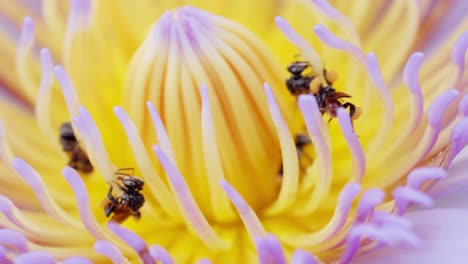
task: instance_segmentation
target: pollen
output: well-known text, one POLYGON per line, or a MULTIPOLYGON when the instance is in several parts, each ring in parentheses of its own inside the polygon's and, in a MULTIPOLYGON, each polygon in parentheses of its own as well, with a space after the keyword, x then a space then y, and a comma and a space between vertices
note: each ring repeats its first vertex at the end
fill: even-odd
POLYGON ((311 93, 316 94, 318 93, 320 88, 322 85, 323 81, 321 77, 315 77, 311 82, 309 86, 309 89, 311 93))
POLYGON ((330 70, 326 70, 325 74, 325 78, 328 83, 335 83, 338 79, 338 73, 336 71, 330 70))

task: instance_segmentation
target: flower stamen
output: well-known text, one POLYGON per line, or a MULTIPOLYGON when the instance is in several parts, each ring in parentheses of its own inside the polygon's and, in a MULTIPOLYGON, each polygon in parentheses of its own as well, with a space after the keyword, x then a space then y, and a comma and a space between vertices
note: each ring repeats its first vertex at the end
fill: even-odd
POLYGON ((367 220, 373 217, 375 211, 375 207, 380 204, 383 200, 385 196, 385 192, 380 189, 376 188, 372 188, 365 191, 360 200, 357 209, 357 220, 362 222, 367 220))
POLYGON ((54 69, 55 75, 59 83, 62 90, 63 95, 65 99, 67 107, 69 114, 70 118, 78 115, 78 109, 80 105, 76 91, 68 75, 62 66, 58 65, 54 67, 54 69))
POLYGON ((162 247, 157 245, 152 245, 154 246, 150 246, 149 251, 154 260, 157 261, 161 262, 161 264, 174 264, 174 261, 168 252, 162 247))
POLYGON ((110 242, 104 240, 100 240, 94 243, 94 250, 101 254, 107 256, 114 263, 130 263, 130 261, 122 255, 122 253, 119 248, 110 242))
POLYGON ((291 264, 319 264, 318 260, 312 255, 309 252, 299 249, 292 254, 291 260, 291 264))
POLYGON ((21 175, 28 183, 33 190, 37 198, 46 212, 55 219, 60 222, 64 222, 76 228, 82 229, 82 224, 69 216, 56 202, 52 197, 38 173, 29 165, 22 159, 15 158, 12 165, 19 175, 21 175))
POLYGON ((171 188, 181 209, 183 215, 189 229, 195 232, 202 241, 209 247, 215 250, 224 248, 226 245, 224 241, 220 239, 209 224, 194 199, 189 188, 184 178, 162 150, 157 145, 153 145, 153 150, 165 171, 170 181, 171 188))
MULTIPOLYGON (((320 113, 315 97, 310 95, 303 95, 299 97, 299 106, 306 124, 309 135, 316 153, 317 163, 320 168, 320 172, 317 176, 316 183, 313 191, 307 204, 297 208, 297 214, 304 215, 309 214, 318 208, 323 199, 326 197, 330 189, 332 178, 332 162, 330 145, 326 143, 331 141, 330 135, 323 119, 320 113)), ((305 176, 309 178, 314 176, 305 176)), ((305 182, 308 179, 304 179, 305 182)))
POLYGON ((318 244, 332 237, 340 231, 345 225, 348 218, 352 203, 355 198, 361 190, 361 186, 355 183, 351 183, 344 186, 342 190, 339 197, 338 202, 332 217, 325 227, 317 231, 311 233, 291 236, 289 235, 281 236, 282 239, 287 243, 296 247, 310 247, 318 244))
POLYGON ((456 81, 456 84, 460 84, 461 81, 464 73, 465 65, 465 55, 468 49, 468 31, 465 31, 457 40, 454 45, 452 49, 451 56, 452 62, 457 66, 458 70, 456 81))
POLYGON ((17 251, 21 252, 25 252, 28 251, 27 241, 28 243, 28 241, 26 237, 21 233, 20 232, 8 229, 0 229, 0 245, 4 246, 8 248, 13 248, 17 251))
POLYGON ((222 189, 219 185, 219 181, 225 178, 218 150, 218 146, 216 140, 216 136, 210 107, 210 103, 207 89, 205 85, 201 85, 201 92, 202 106, 201 114, 203 145, 204 157, 209 189, 210 190, 211 202, 215 218, 219 220, 224 219, 232 218, 233 211, 230 205, 228 197, 224 194, 222 189))
POLYGON ((67 26, 64 38, 63 56, 66 66, 70 65, 70 57, 73 41, 76 36, 77 32, 90 26, 92 21, 93 13, 92 2, 89 0, 70 0, 70 11, 67 23, 67 26))
POLYGON ((92 264, 91 260, 88 259, 83 257, 69 257, 71 258, 64 259, 62 262, 62 264, 92 264))
POLYGON ((14 155, 9 145, 9 143, 6 136, 6 131, 1 121, 0 124, 0 160, 1 160, 6 164, 12 164, 12 163, 14 159, 14 155))
POLYGON ((312 4, 313 4, 325 15, 332 21, 338 25, 347 36, 353 44, 360 48, 361 44, 360 38, 355 28, 349 19, 334 8, 328 1, 324 0, 311 0, 312 4))
POLYGON ((373 85, 376 89, 379 95, 382 102, 382 106, 384 110, 383 116, 381 120, 381 124, 380 128, 376 134, 368 147, 367 154, 369 156, 374 156, 379 148, 382 144, 387 136, 390 132, 394 121, 394 106, 391 94, 384 80, 376 57, 374 53, 369 53, 366 58, 366 66, 368 74, 373 85))
MULTIPOLYGON (((424 108, 424 99, 422 94, 421 87, 419 81, 419 74, 421 65, 423 60, 424 54, 419 52, 416 52, 411 55, 406 64, 404 70, 403 77, 405 84, 407 88, 410 93, 411 99, 410 105, 411 107, 410 112, 410 116, 407 128, 405 133, 400 137, 402 140, 407 136, 414 132, 422 120, 424 108)), ((400 144, 395 144, 396 146, 400 144)))
POLYGON ((124 128, 131 146, 134 156, 137 157, 136 161, 146 182, 150 188, 153 195, 165 212, 174 217, 180 218, 180 214, 176 209, 176 203, 168 188, 157 173, 150 160, 149 155, 137 130, 137 129, 123 109, 118 106, 114 107, 114 112, 124 128))
POLYGON ((433 133, 428 133, 432 136, 428 137, 431 139, 425 144, 421 144, 418 146, 424 146, 422 153, 419 153, 421 158, 427 155, 430 151, 436 142, 437 138, 441 131, 444 112, 454 100, 458 97, 459 93, 457 90, 448 90, 437 97, 430 106, 427 112, 427 116, 428 122, 430 126, 430 131, 433 133))
POLYGON ((383 211, 376 211, 373 216, 372 221, 375 224, 379 226, 384 225, 391 225, 398 226, 404 229, 411 229, 413 225, 411 221, 396 214, 390 213, 383 211))
POLYGON ((265 231, 259 219, 254 211, 250 207, 238 192, 228 183, 224 180, 221 180, 219 183, 223 188, 229 198, 235 207, 249 234, 250 237, 254 242, 256 237, 262 237, 265 235, 265 231))
POLYGON ((100 133, 96 125, 88 111, 84 107, 80 106, 78 109, 78 115, 72 118, 73 123, 77 129, 76 135, 82 135, 80 142, 84 142, 89 159, 94 167, 98 168, 103 178, 108 182, 112 182, 116 177, 114 174, 115 170, 115 166, 111 162, 108 154, 105 147, 100 133))
POLYGON ((142 260, 144 264, 150 264, 154 263, 153 259, 149 253, 148 247, 145 241, 137 235, 131 231, 124 228, 117 224, 113 222, 109 222, 107 226, 113 233, 119 237, 135 250, 138 254, 142 260))
POLYGON ((351 119, 348 112, 344 108, 340 107, 337 111, 338 120, 343 134, 345 138, 351 153, 353 172, 351 179, 352 182, 361 183, 365 173, 366 167, 366 158, 364 152, 360 143, 354 131, 351 119))
POLYGON ((284 18, 278 16, 275 18, 275 22, 278 28, 279 28, 292 44, 293 44, 299 49, 302 56, 310 63, 312 68, 318 77, 324 79, 323 72, 323 66, 321 58, 318 54, 307 41, 300 36, 289 24, 284 18))
POLYGON ((50 254, 45 252, 37 251, 31 251, 33 252, 28 252, 17 256, 15 259, 15 263, 20 264, 31 264, 35 263, 52 264, 57 264, 56 260, 53 255, 50 254))
POLYGON ((273 205, 268 209, 268 213, 273 213, 281 211, 293 203, 296 198, 299 181, 299 163, 296 146, 286 123, 281 114, 280 110, 269 85, 265 82, 264 88, 272 120, 274 122, 280 143, 283 163, 283 172, 281 188, 278 197, 273 205))
POLYGON ((197 264, 212 264, 211 260, 207 259, 208 258, 204 258, 199 260, 198 259, 197 264))
POLYGON ((25 90, 26 95, 33 97, 36 92, 36 85, 29 68, 29 64, 28 60, 31 56, 35 40, 35 25, 31 17, 25 17, 23 21, 22 29, 21 34, 18 45, 15 59, 16 71, 19 77, 19 79, 22 83, 25 90))
POLYGON ((438 167, 421 167, 423 168, 418 168, 411 171, 407 178, 407 187, 414 189, 419 189, 423 182, 430 180, 436 180, 444 178, 447 176, 447 172, 443 169, 438 167))
POLYGON ((43 48, 40 52, 41 74, 41 80, 39 89, 38 94, 36 99, 35 112, 38 127, 46 138, 51 141, 50 145, 58 148, 55 138, 56 138, 56 133, 53 127, 51 120, 50 111, 52 92, 52 87, 54 80, 54 74, 53 63, 51 55, 49 49, 43 48))
POLYGON ((155 131, 158 138, 158 144, 162 151, 166 154, 173 164, 177 164, 176 159, 172 145, 170 141, 163 123, 159 114, 150 100, 149 102, 148 100, 147 105, 148 109, 150 113, 155 131))
POLYGON ((266 234, 266 236, 256 237, 255 242, 260 264, 285 264, 286 262, 284 255, 283 249, 280 243, 276 237, 270 234, 266 234))
POLYGON ((426 194, 418 190, 409 187, 405 187, 399 186, 393 191, 393 195, 398 214, 403 215, 407 207, 411 204, 415 204, 426 207, 431 207, 433 204, 432 198, 426 194))
POLYGON ((90 203, 86 188, 78 173, 72 168, 67 166, 63 169, 62 173, 72 188, 76 197, 77 207, 79 211, 82 223, 90 234, 97 239, 105 239, 110 238, 105 232, 100 226, 97 221, 92 210, 91 211, 90 203))
POLYGON ((75 239, 71 240, 69 239, 70 233, 66 235, 62 235, 62 233, 58 232, 53 232, 46 228, 40 227, 30 219, 31 217, 23 214, 10 200, 3 196, 0 196, 0 210, 5 216, 9 221, 22 230, 23 233, 29 238, 36 241, 40 241, 46 237, 51 238, 54 242, 51 244, 64 245, 73 245, 77 243, 86 243, 91 241, 90 237, 87 233, 83 233, 80 229, 75 229, 72 236, 75 239))
MULTIPOLYGON (((345 40, 339 38, 329 31, 325 26, 319 24, 315 25, 313 29, 318 38, 325 44, 332 48, 345 51, 350 54, 355 58, 364 66, 366 61, 364 53, 356 46, 354 44, 350 43, 345 40)), ((306 45, 310 46, 310 44, 306 42, 306 45)))
MULTIPOLYGON (((394 181, 394 176, 403 174, 415 163, 415 159, 418 162, 422 161, 425 156, 431 151, 437 140, 441 131, 441 125, 443 116, 446 109, 456 98, 458 95, 458 91, 454 90, 448 90, 436 98, 429 107, 427 111, 427 120, 429 124, 425 129, 421 138, 416 146, 407 146, 411 158, 404 158, 398 169, 394 170, 390 170, 381 176, 379 184, 387 185, 389 183, 394 181)), ((397 159, 401 154, 398 153, 394 153, 397 159)), ((375 164, 380 164, 381 161, 375 164)))

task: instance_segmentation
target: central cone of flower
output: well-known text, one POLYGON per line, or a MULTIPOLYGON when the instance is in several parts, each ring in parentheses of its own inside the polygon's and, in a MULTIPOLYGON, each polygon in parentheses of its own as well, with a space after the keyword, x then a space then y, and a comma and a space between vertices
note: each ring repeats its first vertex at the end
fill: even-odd
POLYGON ((126 96, 128 104, 124 107, 141 132, 145 142, 155 142, 155 134, 151 132, 151 119, 145 108, 147 100, 153 102, 162 119, 173 147, 177 166, 187 182, 197 203, 207 218, 215 221, 228 221, 238 217, 229 212, 230 204, 216 179, 226 178, 257 212, 268 205, 277 197, 279 189, 277 178, 279 168, 281 164, 279 144, 274 126, 270 116, 262 87, 264 82, 272 83, 279 96, 286 97, 283 79, 277 63, 266 47, 251 33, 240 25, 228 20, 191 7, 183 7, 171 12, 167 12, 155 23, 147 37, 132 59, 127 77, 126 96), (200 90, 200 84, 205 84, 209 95, 209 103, 211 114, 210 120, 203 120, 200 90))

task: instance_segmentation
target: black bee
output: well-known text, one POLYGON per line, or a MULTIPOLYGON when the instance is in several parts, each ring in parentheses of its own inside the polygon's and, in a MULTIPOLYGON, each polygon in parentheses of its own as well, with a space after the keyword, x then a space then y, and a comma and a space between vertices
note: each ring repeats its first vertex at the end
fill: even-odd
POLYGON ((305 75, 302 73, 311 66, 307 61, 295 61, 288 66, 287 69, 292 75, 286 81, 286 85, 291 94, 295 96, 303 94, 313 94, 317 101, 321 114, 328 113, 333 119, 337 114, 336 112, 339 107, 349 108, 349 114, 352 119, 357 119, 360 114, 360 109, 353 104, 348 102, 342 103, 341 98, 350 98, 351 96, 345 93, 337 92, 332 86, 332 84, 337 78, 336 72, 324 70, 325 82, 322 82, 321 77, 310 75, 311 74, 305 75), (323 83, 327 85, 324 86, 323 83))
POLYGON ((116 183, 117 187, 123 192, 118 197, 114 197, 112 193, 114 188, 111 184, 107 195, 107 199, 105 200, 104 211, 107 218, 113 213, 111 220, 120 223, 126 220, 129 216, 133 216, 137 221, 141 216, 140 209, 143 205, 145 201, 144 195, 140 193, 144 185, 144 181, 138 178, 133 176, 134 168, 123 168, 118 170, 115 174, 120 176, 118 178, 119 182, 116 183), (131 174, 123 173, 126 171, 131 171, 131 174))
MULTIPOLYGON (((305 134, 296 134, 295 139, 295 145, 297 153, 299 159, 299 163, 301 163, 301 161, 302 157, 306 158, 308 163, 312 163, 312 158, 303 151, 305 147, 311 144, 312 142, 310 138, 310 137, 305 134)), ((279 170, 278 175, 281 176, 283 175, 283 164, 281 164, 281 166, 279 170)), ((301 170, 303 170, 303 168, 301 165, 301 170)))
POLYGON ((360 109, 353 104, 349 102, 342 103, 340 100, 342 98, 350 98, 351 96, 345 93, 340 92, 336 92, 336 90, 330 85, 320 87, 318 92, 315 96, 320 111, 323 115, 325 112, 329 114, 331 118, 337 117, 337 109, 340 107, 349 108, 349 114, 352 119, 357 119, 360 114, 360 109))
POLYGON ((69 161, 68 165, 73 168, 83 173, 89 173, 93 171, 93 167, 85 151, 81 147, 75 136, 72 126, 70 122, 66 122, 61 125, 60 130, 60 142, 62 146, 62 150, 67 153, 69 157, 69 161))
POLYGON ((287 69, 291 74, 290 78, 286 80, 286 84, 288 89, 292 94, 297 96, 303 94, 307 94, 311 92, 309 88, 311 83, 315 77, 308 75, 303 75, 303 73, 306 69, 310 67, 309 63, 305 61, 295 61, 288 66, 287 69))

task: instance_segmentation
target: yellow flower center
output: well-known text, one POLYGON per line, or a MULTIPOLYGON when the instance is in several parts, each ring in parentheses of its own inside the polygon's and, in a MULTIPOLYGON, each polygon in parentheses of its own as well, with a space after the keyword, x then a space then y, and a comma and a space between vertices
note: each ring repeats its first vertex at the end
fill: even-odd
POLYGON ((278 191, 278 187, 275 179, 280 161, 278 142, 268 111, 262 87, 264 82, 274 83, 280 93, 285 95, 278 64, 265 46, 251 33, 241 26, 231 21, 191 8, 187 7, 165 13, 152 28, 147 37, 131 60, 127 77, 124 109, 128 109, 129 115, 143 134, 143 142, 156 142, 155 134, 151 132, 151 120, 145 108, 146 101, 153 102, 162 119, 173 147, 177 166, 189 185, 196 200, 207 218, 215 222, 232 220, 228 213, 219 209, 229 207, 228 201, 219 201, 220 186, 211 179, 225 178, 238 190, 253 208, 260 210, 273 201, 278 191), (209 94, 212 125, 202 119, 200 89, 201 84, 206 85, 209 94), (214 126, 209 128, 203 126, 214 126))

